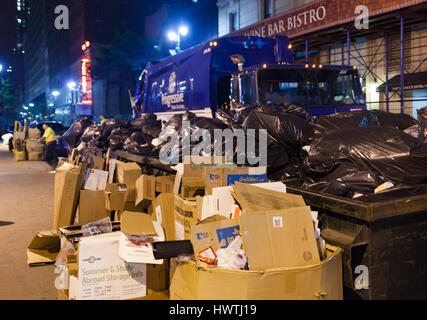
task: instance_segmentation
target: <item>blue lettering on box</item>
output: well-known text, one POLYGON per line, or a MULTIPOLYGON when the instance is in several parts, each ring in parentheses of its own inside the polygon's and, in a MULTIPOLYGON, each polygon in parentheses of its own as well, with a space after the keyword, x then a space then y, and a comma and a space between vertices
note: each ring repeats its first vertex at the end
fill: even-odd
POLYGON ((221 248, 226 248, 240 233, 240 227, 241 226, 238 225, 226 228, 216 229, 218 240, 221 246, 221 248))
POLYGON ((233 185, 237 180, 237 182, 253 184, 251 183, 257 183, 268 182, 267 175, 265 174, 257 175, 241 174, 238 174, 234 175, 228 175, 227 178, 227 185, 233 185))
POLYGON ((211 180, 215 180, 219 179, 219 175, 211 174, 209 176, 210 181, 211 180))
POLYGON ((204 239, 209 237, 208 234, 208 232, 203 232, 205 233, 197 233, 197 239, 199 240, 204 239))

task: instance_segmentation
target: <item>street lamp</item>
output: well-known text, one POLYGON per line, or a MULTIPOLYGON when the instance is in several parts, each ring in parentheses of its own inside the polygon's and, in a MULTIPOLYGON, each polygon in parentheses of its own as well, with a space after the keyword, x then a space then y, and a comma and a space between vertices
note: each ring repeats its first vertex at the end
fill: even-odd
POLYGON ((69 81, 67 85, 70 90, 75 90, 76 88, 76 83, 73 81, 69 81))
POLYGON ((188 27, 184 26, 180 26, 177 32, 173 31, 169 31, 168 36, 169 40, 172 41, 177 42, 176 49, 178 52, 180 49, 181 35, 185 37, 188 33, 188 27))
POLYGON ((3 69, 3 65, 1 64, 0 64, 0 71, 1 73, 3 69))
POLYGON ((29 103, 30 108, 31 107, 34 107, 34 103, 29 103))
POLYGON ((56 97, 60 95, 60 92, 58 91, 53 91, 52 94, 55 98, 56 97))

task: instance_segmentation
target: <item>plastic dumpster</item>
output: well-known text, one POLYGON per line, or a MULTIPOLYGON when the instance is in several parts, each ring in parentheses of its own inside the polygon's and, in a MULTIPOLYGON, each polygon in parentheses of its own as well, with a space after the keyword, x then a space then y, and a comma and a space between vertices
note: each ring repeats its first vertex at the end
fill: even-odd
POLYGON ((344 299, 427 299, 427 194, 395 199, 391 201, 369 203, 323 193, 315 192, 293 186, 287 185, 288 192, 302 195, 308 205, 319 212, 322 233, 326 242, 340 247, 344 250, 343 255, 343 273, 344 299), (361 289, 360 282, 361 276, 367 269, 368 273, 363 275, 366 287, 361 289))

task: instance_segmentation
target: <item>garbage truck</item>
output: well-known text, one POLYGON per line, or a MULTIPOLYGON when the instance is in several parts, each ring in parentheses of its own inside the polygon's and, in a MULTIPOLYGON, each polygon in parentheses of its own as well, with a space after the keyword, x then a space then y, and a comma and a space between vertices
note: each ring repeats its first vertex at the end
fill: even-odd
POLYGON ((357 68, 352 66, 308 64, 295 64, 292 46, 286 36, 271 38, 241 36, 239 37, 219 38, 189 49, 156 62, 149 62, 140 76, 133 107, 134 118, 138 118, 145 113, 154 113, 161 119, 166 120, 175 114, 190 111, 200 116, 215 117, 215 112, 221 108, 237 109, 264 104, 286 105, 297 104, 315 115, 366 109, 357 68))

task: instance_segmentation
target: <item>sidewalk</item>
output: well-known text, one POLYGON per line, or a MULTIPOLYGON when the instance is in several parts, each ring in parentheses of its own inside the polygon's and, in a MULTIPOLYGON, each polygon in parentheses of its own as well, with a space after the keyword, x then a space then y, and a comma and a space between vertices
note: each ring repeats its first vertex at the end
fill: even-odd
POLYGON ((17 162, 13 159, 13 154, 4 146, 0 143, 0 268, 2 272, 0 279, 0 299, 56 299, 57 293, 53 283, 57 276, 54 272, 54 266, 29 267, 27 263, 26 249, 36 232, 40 230, 51 230, 53 219, 54 174, 47 173, 53 169, 43 162, 35 162, 31 161, 17 162))

